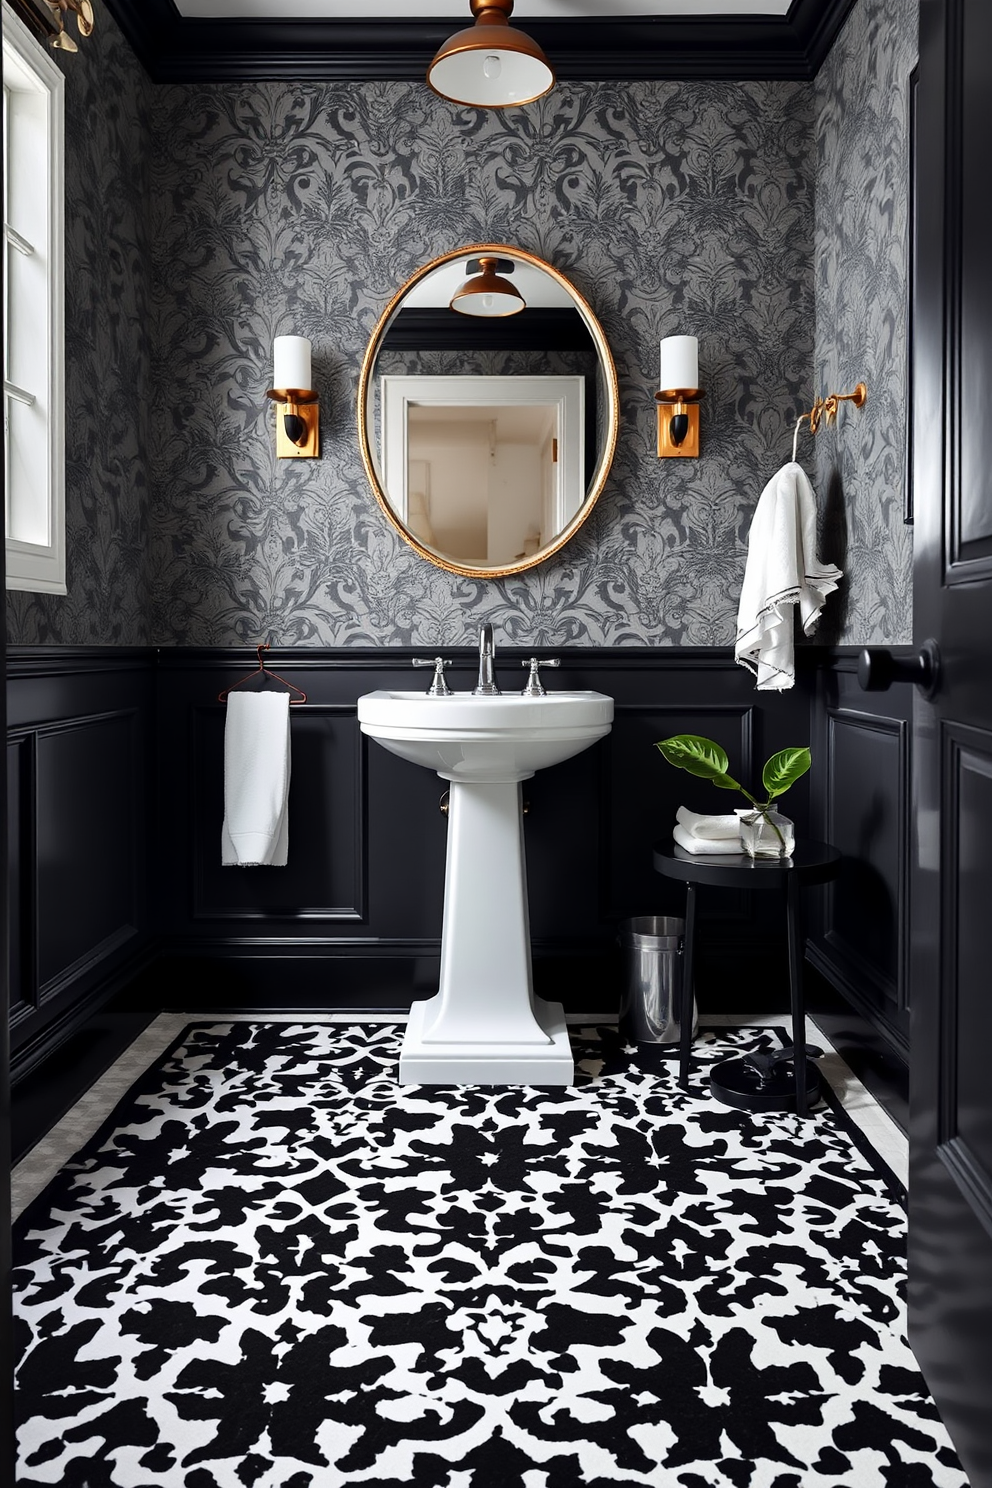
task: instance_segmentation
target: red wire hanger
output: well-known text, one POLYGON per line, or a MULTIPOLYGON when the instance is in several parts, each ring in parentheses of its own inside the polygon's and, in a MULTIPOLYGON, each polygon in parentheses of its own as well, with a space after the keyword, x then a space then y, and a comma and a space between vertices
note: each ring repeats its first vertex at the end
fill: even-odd
POLYGON ((266 669, 262 654, 264 650, 270 649, 269 643, 260 643, 257 647, 258 667, 218 694, 218 702, 224 702, 231 692, 242 688, 246 691, 279 691, 281 687, 291 692, 290 705, 306 703, 306 693, 278 675, 266 669), (280 685, 274 687, 273 682, 280 685))

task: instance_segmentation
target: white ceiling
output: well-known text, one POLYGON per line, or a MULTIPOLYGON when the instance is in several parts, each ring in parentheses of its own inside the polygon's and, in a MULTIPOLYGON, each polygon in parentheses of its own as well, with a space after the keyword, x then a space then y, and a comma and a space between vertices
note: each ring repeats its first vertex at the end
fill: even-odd
MULTIPOLYGON (((462 21, 466 26, 472 22, 468 0, 391 0, 176 0, 177 8, 184 17, 204 19, 253 20, 273 19, 354 20, 428 19, 462 21)), ((667 16, 684 18, 714 16, 742 19, 755 16, 786 17, 792 0, 516 0, 512 20, 524 26, 529 18, 568 20, 667 16)))

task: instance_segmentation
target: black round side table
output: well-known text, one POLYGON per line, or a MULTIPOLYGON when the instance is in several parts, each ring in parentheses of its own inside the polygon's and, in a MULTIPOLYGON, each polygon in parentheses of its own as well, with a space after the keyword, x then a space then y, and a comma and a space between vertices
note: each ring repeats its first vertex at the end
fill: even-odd
POLYGON ((826 843, 798 842, 790 858, 752 858, 742 854, 693 855, 672 842, 656 844, 653 850, 654 869, 664 876, 686 883, 685 943, 680 1013, 680 1085, 687 1088, 692 1039, 692 1013, 696 894, 698 886, 777 891, 785 895, 787 922, 796 1110, 799 1115, 807 1115, 804 998, 802 984, 803 948, 800 889, 829 881, 839 872, 841 852, 826 843))

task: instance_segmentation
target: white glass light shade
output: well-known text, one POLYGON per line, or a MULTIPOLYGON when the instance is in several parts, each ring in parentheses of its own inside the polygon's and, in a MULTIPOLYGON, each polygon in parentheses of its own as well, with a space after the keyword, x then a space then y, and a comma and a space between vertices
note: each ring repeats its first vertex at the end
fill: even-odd
POLYGON ((296 335, 285 335, 274 338, 274 363, 273 386, 278 389, 303 391, 312 389, 311 344, 308 338, 296 335))
POLYGON ((498 108, 529 103, 549 92, 555 81, 554 74, 539 46, 527 35, 509 26, 506 20, 513 8, 512 0, 472 0, 471 9, 477 17, 476 24, 454 34, 440 49, 428 70, 427 81, 433 90, 450 101, 479 107, 498 108))
POLYGON ((467 298, 462 297, 452 303, 451 307, 461 313, 481 317, 501 317, 517 313, 525 308, 524 303, 518 298, 507 295, 488 293, 467 298))
POLYGON ((665 337, 660 344, 659 390, 664 391, 696 391, 699 387, 698 358, 698 341, 696 337, 683 335, 665 337))
POLYGON ((429 82, 436 92, 451 101, 481 107, 506 107, 533 101, 551 90, 554 84, 554 75, 547 63, 523 54, 495 50, 483 51, 475 49, 450 54, 432 67, 428 75, 429 82), (494 57, 499 66, 493 66, 494 57))

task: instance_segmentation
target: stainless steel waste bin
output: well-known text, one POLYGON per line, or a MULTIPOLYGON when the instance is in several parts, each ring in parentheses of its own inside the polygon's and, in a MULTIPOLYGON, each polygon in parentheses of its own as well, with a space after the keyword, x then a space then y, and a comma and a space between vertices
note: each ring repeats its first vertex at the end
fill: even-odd
MULTIPOLYGON (((625 979, 620 1011, 620 1032, 631 1041, 668 1045, 678 1044, 680 1036, 679 1012, 682 988, 683 946, 685 923, 683 919, 665 916, 643 916, 627 920, 621 927, 625 979)), ((693 999, 693 1034, 697 1026, 696 1004, 693 999)))

